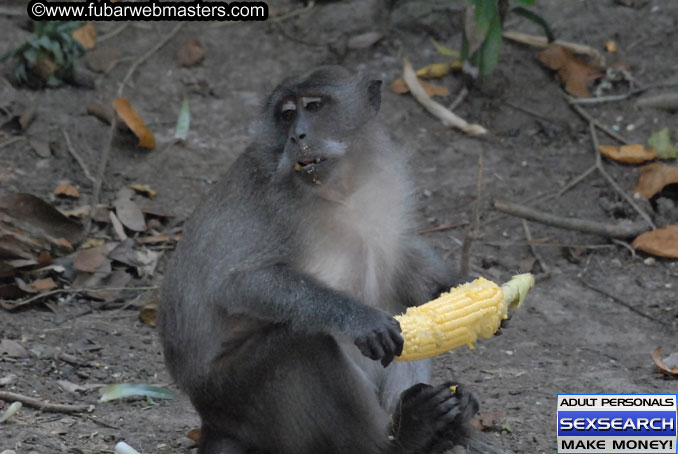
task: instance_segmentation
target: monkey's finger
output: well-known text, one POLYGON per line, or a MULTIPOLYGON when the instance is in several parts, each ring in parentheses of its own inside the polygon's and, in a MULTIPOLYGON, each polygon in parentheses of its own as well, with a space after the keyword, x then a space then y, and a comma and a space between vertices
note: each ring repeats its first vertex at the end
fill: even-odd
POLYGON ((383 351, 380 352, 380 348, 372 339, 368 338, 362 338, 355 341, 355 345, 356 344, 363 355, 373 360, 379 360, 383 355, 383 351))
POLYGON ((390 355, 395 357, 395 353, 397 348, 396 340, 392 338, 391 332, 385 331, 387 332, 380 332, 378 336, 381 344, 384 350, 386 356, 390 355))
POLYGON ((385 368, 394 360, 395 354, 394 356, 393 352, 382 357, 381 362, 382 366, 385 368))
POLYGON ((501 320, 500 327, 501 328, 507 328, 510 326, 510 322, 512 315, 510 314, 508 314, 508 318, 506 319, 501 320))

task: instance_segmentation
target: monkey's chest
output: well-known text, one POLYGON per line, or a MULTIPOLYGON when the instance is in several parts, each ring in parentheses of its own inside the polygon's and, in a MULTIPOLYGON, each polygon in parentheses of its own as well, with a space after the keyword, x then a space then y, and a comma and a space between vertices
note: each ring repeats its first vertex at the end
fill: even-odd
POLYGON ((327 228, 315 231, 311 242, 305 245, 300 264, 303 271, 313 276, 332 288, 347 293, 367 305, 385 308, 389 306, 388 301, 393 298, 392 289, 399 251, 398 234, 394 229, 378 224, 369 225, 361 224, 343 225, 335 223, 327 228))

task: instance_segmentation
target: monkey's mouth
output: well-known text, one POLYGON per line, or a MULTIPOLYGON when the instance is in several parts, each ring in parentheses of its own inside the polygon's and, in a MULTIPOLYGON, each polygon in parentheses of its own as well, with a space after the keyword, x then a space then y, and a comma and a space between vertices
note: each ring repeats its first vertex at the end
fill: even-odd
POLYGON ((307 157, 299 159, 294 166, 294 170, 297 172, 301 171, 309 173, 313 172, 319 163, 325 161, 325 158, 319 158, 321 157, 315 158, 307 157))

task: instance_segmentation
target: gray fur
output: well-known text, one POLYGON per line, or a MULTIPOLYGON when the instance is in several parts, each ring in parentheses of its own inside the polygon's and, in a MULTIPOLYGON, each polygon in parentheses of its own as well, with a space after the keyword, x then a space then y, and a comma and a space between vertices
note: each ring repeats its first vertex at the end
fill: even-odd
MULTIPOLYGON (((402 343, 397 322, 391 317, 410 305, 422 304, 457 282, 455 274, 417 237, 414 231, 411 190, 402 152, 386 138, 375 119, 379 108, 379 84, 336 67, 324 67, 282 83, 268 99, 252 143, 187 222, 182 239, 166 273, 159 322, 168 369, 181 388, 187 392, 203 420, 201 454, 265 452, 286 454, 335 453, 414 453, 433 443, 433 435, 414 428, 406 440, 389 440, 402 391, 430 379, 430 362, 390 363, 402 343), (326 101, 316 113, 299 108, 291 123, 280 119, 280 103, 302 97, 319 97, 326 101), (295 171, 295 162, 320 157, 326 161, 295 171)), ((434 412, 428 397, 412 397, 405 406, 434 412)))

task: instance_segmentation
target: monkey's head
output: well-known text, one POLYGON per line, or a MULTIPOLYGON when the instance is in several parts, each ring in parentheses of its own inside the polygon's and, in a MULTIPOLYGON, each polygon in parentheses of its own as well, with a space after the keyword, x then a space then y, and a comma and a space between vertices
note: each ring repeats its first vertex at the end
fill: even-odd
POLYGON ((274 125, 273 130, 277 159, 276 176, 288 176, 305 184, 316 185, 332 184, 333 180, 344 178, 346 172, 351 172, 350 165, 361 161, 350 156, 361 152, 360 146, 379 110, 381 99, 380 89, 382 81, 352 75, 344 68, 336 66, 324 66, 300 76, 286 80, 271 95, 267 103, 268 121, 274 125))

